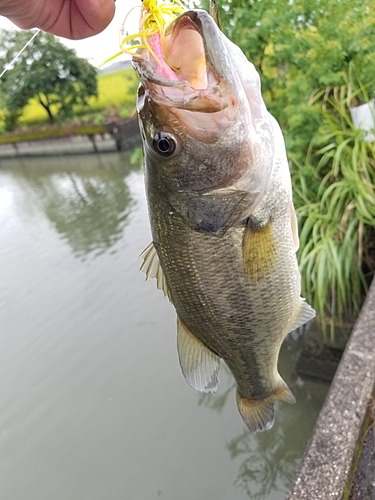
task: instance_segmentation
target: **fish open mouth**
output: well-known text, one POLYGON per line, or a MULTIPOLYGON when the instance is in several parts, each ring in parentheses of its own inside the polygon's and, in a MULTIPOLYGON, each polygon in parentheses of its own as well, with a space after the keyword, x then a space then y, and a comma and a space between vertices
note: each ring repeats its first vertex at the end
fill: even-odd
POLYGON ((187 81, 193 89, 207 89, 208 85, 208 80, 206 58, 205 50, 202 36, 196 24, 187 16, 183 16, 176 25, 172 33, 166 37, 165 44, 166 61, 158 65, 156 72, 164 73, 168 69, 172 71, 171 76, 180 81, 187 81))
POLYGON ((228 106, 227 87, 227 81, 223 77, 222 61, 224 60, 226 49, 222 42, 222 35, 210 15, 204 11, 192 10, 181 15, 170 25, 163 40, 158 33, 148 38, 153 54, 147 49, 139 49, 133 57, 133 65, 141 79, 142 83, 152 99, 169 106, 195 111, 208 112, 214 112, 222 110, 228 106))

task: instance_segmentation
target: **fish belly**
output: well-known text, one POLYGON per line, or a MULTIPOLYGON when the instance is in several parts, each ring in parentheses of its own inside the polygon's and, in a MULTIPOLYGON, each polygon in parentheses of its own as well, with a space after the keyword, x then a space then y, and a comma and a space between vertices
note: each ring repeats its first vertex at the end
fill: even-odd
MULTIPOLYGON (((244 262, 244 227, 230 228, 223 237, 216 237, 193 230, 184 224, 182 219, 171 214, 168 219, 153 225, 154 240, 171 297, 179 318, 188 330, 221 358, 225 361, 235 377, 241 396, 256 399, 275 392, 279 383, 277 364, 279 349, 298 308, 300 291, 298 266, 293 249, 284 242, 282 237, 283 225, 273 222, 271 229, 272 251, 250 252, 252 263, 249 271, 244 262)), ((254 247, 259 248, 259 241, 254 240, 254 247)))

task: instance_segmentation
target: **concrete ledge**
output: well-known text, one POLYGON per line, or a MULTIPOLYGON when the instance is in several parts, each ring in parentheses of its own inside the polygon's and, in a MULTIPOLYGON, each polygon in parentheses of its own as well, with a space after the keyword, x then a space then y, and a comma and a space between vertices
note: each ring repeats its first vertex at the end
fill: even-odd
POLYGON ((287 500, 326 500, 341 499, 350 477, 357 444, 360 438, 362 428, 373 392, 375 380, 375 280, 373 280, 365 302, 358 318, 320 414, 293 485, 286 497, 287 500))

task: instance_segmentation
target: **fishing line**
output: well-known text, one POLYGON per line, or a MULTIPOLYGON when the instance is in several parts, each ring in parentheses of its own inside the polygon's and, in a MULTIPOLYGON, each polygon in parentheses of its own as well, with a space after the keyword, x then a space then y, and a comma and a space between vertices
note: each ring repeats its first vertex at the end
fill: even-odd
POLYGON ((31 38, 24 46, 14 58, 5 68, 0 75, 0 79, 3 76, 5 72, 9 70, 23 52, 34 39, 40 32, 42 30, 38 29, 37 30, 33 35, 31 38))

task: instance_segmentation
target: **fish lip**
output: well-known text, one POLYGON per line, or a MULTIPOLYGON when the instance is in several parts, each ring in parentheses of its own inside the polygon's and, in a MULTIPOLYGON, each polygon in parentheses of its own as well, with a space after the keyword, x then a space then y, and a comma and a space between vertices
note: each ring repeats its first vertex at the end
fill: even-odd
POLYGON ((156 101, 168 106, 197 111, 212 112, 220 111, 229 106, 230 98, 228 94, 229 82, 232 69, 229 64, 229 54, 226 58, 227 49, 223 40, 223 36, 210 14, 203 10, 195 9, 185 12, 176 18, 167 29, 166 35, 171 35, 185 23, 187 19, 192 23, 202 38, 206 61, 207 75, 211 75, 210 80, 216 81, 205 89, 194 89, 187 80, 176 81, 168 79, 157 74, 153 66, 154 62, 147 49, 138 49, 132 59, 132 64, 148 94, 156 101), (163 89, 175 89, 175 95, 168 95, 163 89))

